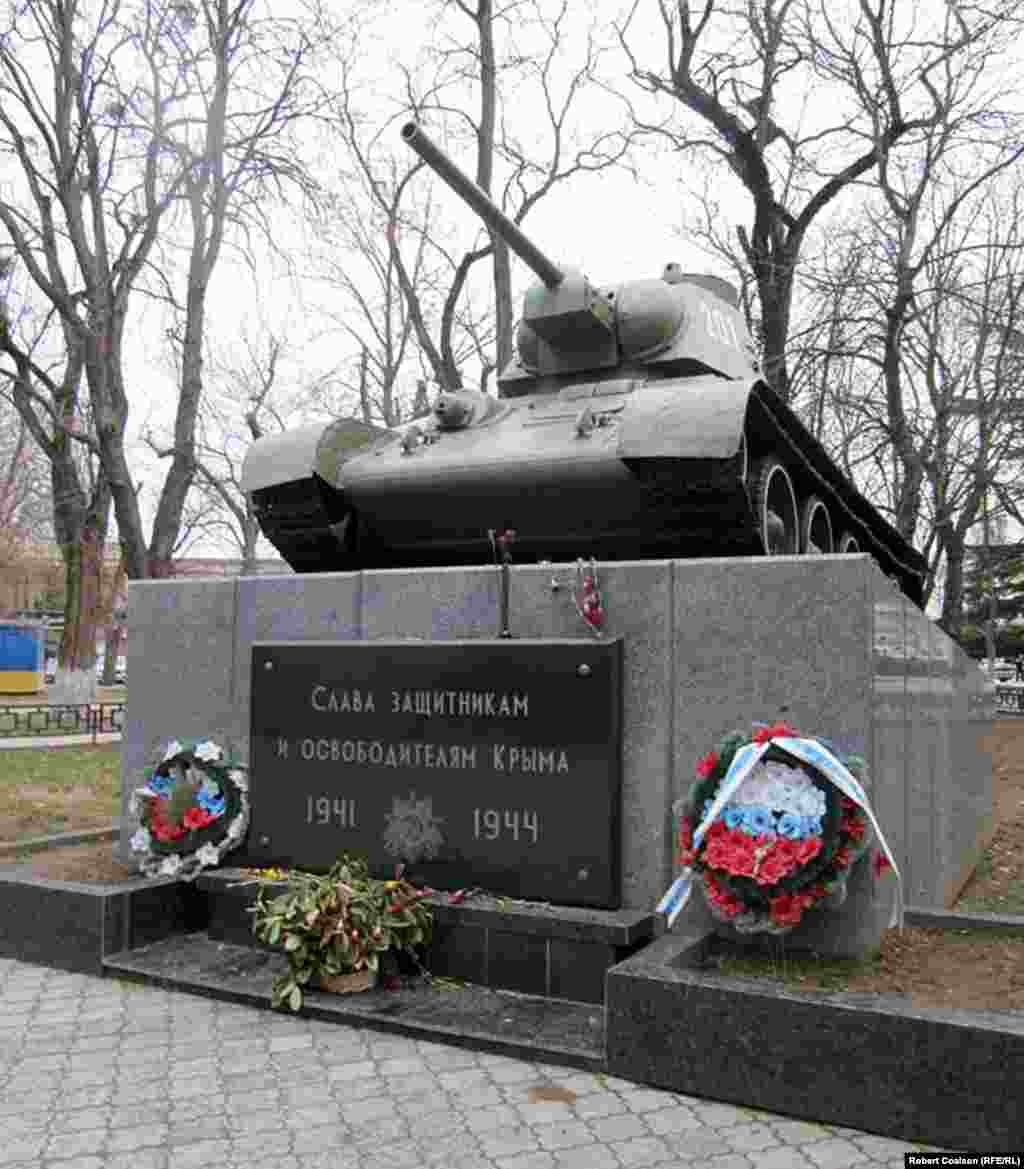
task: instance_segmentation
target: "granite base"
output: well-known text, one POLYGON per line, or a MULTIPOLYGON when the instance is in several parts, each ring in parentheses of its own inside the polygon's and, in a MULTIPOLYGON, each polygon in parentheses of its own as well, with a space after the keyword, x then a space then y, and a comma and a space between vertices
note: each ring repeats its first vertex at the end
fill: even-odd
POLYGON ((103 974, 103 958, 110 953, 140 946, 187 931, 206 928, 206 900, 193 887, 169 878, 156 881, 144 878, 115 884, 57 881, 33 876, 28 865, 9 865, 0 870, 0 955, 75 972, 103 974))
POLYGON ((897 995, 796 990, 751 977, 725 977, 702 967, 711 934, 699 932, 667 935, 608 973, 606 1054, 609 1074, 685 1093, 943 1147, 997 1154, 1019 1147, 1021 1134, 1020 1085, 1024 1080, 1024 1011, 920 1007, 897 995))

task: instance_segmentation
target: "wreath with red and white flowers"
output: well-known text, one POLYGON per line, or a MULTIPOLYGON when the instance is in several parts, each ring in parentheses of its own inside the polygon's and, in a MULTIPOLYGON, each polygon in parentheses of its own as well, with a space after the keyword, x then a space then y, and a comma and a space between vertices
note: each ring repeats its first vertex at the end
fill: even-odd
POLYGON ((128 811, 139 825, 130 842, 142 872, 149 876, 175 876, 189 881, 205 868, 218 865, 226 853, 242 844, 249 822, 248 778, 246 767, 227 758, 223 749, 211 740, 184 743, 175 740, 167 745, 163 758, 148 777, 145 787, 134 789, 128 811))
MULTIPOLYGON (((865 763, 858 755, 841 753, 829 740, 801 738, 790 725, 781 722, 755 730, 752 736, 735 731, 697 763, 697 780, 687 798, 677 804, 677 861, 684 870, 657 907, 674 919, 696 887, 700 889, 714 918, 741 933, 786 933, 798 925, 807 911, 819 906, 836 908, 846 900, 849 873, 877 836, 881 844, 875 870, 892 865, 892 857, 872 813, 864 789, 865 763)), ((899 916, 899 897, 893 919, 899 916)))

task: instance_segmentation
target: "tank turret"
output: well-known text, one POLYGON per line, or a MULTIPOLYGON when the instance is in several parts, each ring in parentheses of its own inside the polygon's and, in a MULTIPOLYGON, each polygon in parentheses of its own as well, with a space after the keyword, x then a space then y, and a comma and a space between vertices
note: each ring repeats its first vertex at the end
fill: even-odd
POLYGON ((242 476, 265 534, 297 572, 488 563, 493 555, 489 531, 515 529, 517 560, 621 559, 866 552, 920 605, 926 563, 837 469, 821 446, 760 377, 754 348, 733 287, 714 275, 688 273, 669 262, 658 275, 600 287, 573 269, 553 263, 414 123, 406 123, 401 137, 538 277, 524 297, 514 359, 498 375, 498 398, 471 389, 439 393, 430 418, 388 431, 348 419, 257 441, 248 454, 242 476))

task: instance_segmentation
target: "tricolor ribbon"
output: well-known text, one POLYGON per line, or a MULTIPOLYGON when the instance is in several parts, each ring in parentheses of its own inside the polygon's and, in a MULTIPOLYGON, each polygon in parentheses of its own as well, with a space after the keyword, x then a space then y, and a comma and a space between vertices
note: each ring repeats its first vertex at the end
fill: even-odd
MULTIPOLYGON (((710 827, 732 796, 773 744, 786 753, 811 765, 860 808, 864 811, 875 832, 880 846, 896 875, 897 890, 889 925, 903 927, 903 904, 902 877, 862 785, 832 753, 815 739, 781 737, 762 743, 748 743, 737 751, 721 784, 712 805, 693 834, 692 851, 696 851, 710 827)), ((689 900, 693 889, 693 869, 687 866, 672 884, 657 905, 656 912, 667 914, 669 929, 689 900)))

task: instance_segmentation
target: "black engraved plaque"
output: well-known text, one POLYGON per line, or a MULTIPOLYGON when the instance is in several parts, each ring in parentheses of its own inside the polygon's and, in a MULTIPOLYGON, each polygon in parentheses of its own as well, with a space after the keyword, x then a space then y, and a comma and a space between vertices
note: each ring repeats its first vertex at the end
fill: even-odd
POLYGON ((428 884, 447 890, 476 886, 513 897, 603 908, 619 908, 622 668, 621 640, 597 642, 508 640, 440 643, 394 642, 261 642, 252 647, 251 824, 242 863, 255 866, 288 865, 326 871, 344 851, 364 855, 377 875, 389 875, 398 862, 428 884))

